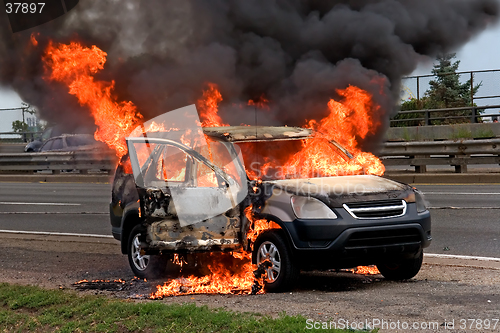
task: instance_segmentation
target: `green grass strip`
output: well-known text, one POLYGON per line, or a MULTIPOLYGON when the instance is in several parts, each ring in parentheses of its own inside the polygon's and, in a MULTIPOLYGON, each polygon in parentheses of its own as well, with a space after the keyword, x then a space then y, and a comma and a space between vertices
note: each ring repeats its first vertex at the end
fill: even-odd
MULTIPOLYGON (((156 332, 297 332, 312 331, 306 329, 306 318, 299 316, 293 316, 282 315, 275 319, 257 314, 233 312, 220 309, 210 309, 206 306, 197 306, 193 304, 168 304, 158 301, 137 302, 113 299, 92 295, 82 296, 73 291, 59 290, 48 290, 33 286, 22 286, 3 283, 0 286, 0 332, 7 332, 156 332)), ((329 330, 329 332, 349 332, 345 330, 329 330)))

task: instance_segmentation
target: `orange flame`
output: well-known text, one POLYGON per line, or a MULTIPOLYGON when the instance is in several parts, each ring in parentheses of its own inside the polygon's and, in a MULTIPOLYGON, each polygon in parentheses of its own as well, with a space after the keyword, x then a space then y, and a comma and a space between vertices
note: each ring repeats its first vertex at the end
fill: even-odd
POLYGON ((223 123, 222 120, 218 114, 218 105, 223 99, 221 94, 218 89, 217 85, 213 83, 208 83, 208 89, 203 92, 203 97, 199 99, 197 104, 200 116, 202 120, 202 127, 211 127, 230 126, 223 123))
MULTIPOLYGON (((175 279, 158 286, 156 291, 149 296, 153 299, 172 296, 203 293, 232 294, 237 293, 248 294, 255 291, 253 289, 257 282, 261 287, 263 284, 263 277, 256 279, 253 273, 258 267, 251 263, 251 252, 239 251, 228 254, 224 253, 211 253, 204 256, 209 261, 205 264, 210 272, 202 277, 198 277, 193 275, 187 277, 175 279)), ((274 222, 263 219, 257 219, 253 217, 251 205, 245 209, 245 215, 249 220, 251 225, 246 237, 250 240, 251 248, 259 235, 266 230, 280 228, 280 226, 274 222)), ((176 255, 173 262, 181 267, 186 263, 176 255)), ((263 293, 262 289, 256 293, 263 293)))
POLYGON ((36 46, 34 47, 38 46, 38 41, 36 40, 35 33, 32 33, 30 36, 30 40, 33 46, 36 46))
MULTIPOLYGON (((250 293, 255 282, 253 272, 256 267, 251 264, 251 254, 243 252, 235 252, 231 254, 223 253, 211 253, 206 255, 207 262, 203 265, 211 272, 201 277, 193 275, 183 278, 178 278, 157 286, 157 290, 149 296, 152 299, 181 295, 207 293, 211 294, 250 293)), ((259 293, 263 293, 262 289, 259 293)))
MULTIPOLYGON (((126 282, 125 280, 121 279, 108 280, 106 279, 93 279, 95 280, 91 280, 90 283, 108 282, 112 282, 125 284, 126 282)), ((72 284, 76 285, 85 283, 89 283, 90 282, 86 279, 85 279, 78 281, 72 284)))
POLYGON ((250 222, 250 227, 247 236, 250 242, 252 250, 253 248, 253 244, 259 236, 263 232, 270 229, 280 229, 280 226, 275 222, 264 219, 256 219, 253 215, 252 211, 253 205, 249 205, 244 211, 245 215, 250 222))
POLYGON ((270 109, 268 103, 269 105, 269 101, 263 93, 261 96, 260 96, 256 99, 251 99, 248 101, 248 105, 250 106, 254 106, 261 109, 268 110, 270 109))
POLYGON ((350 269, 348 270, 356 274, 369 275, 375 275, 380 274, 380 273, 376 266, 359 266, 353 269, 350 269))
MULTIPOLYGON (((313 120, 309 122, 307 127, 313 129, 317 132, 316 138, 303 141, 300 152, 291 154, 282 166, 284 170, 301 178, 334 176, 352 174, 369 174, 382 175, 386 169, 379 159, 372 154, 361 150, 359 140, 365 139, 368 134, 375 133, 380 126, 380 122, 373 120, 372 114, 376 112, 380 107, 372 102, 372 96, 367 92, 352 85, 343 90, 337 90, 338 94, 344 97, 343 101, 339 102, 332 99, 328 104, 330 114, 318 122, 313 120), (346 148, 355 157, 350 160, 343 159, 330 142, 332 139, 346 148)), ((268 168, 271 168, 274 163, 269 158, 261 168, 261 174, 266 174, 268 168)))
POLYGON ((320 133, 329 140, 335 140, 353 154, 357 164, 364 168, 366 174, 370 174, 383 175, 385 168, 379 159, 370 153, 361 152, 359 139, 365 139, 368 134, 375 134, 381 124, 380 121, 376 121, 373 116, 381 108, 373 102, 372 97, 369 93, 355 86, 350 86, 343 90, 337 90, 337 93, 345 99, 341 103, 332 99, 328 104, 330 114, 319 123, 313 121, 309 122, 309 126, 320 133))
POLYGON ((44 61, 47 67, 51 69, 49 79, 65 83, 69 86, 69 93, 76 96, 80 104, 88 106, 98 128, 94 135, 97 140, 105 142, 109 147, 115 150, 118 157, 123 156, 127 150, 126 144, 124 139, 141 119, 142 115, 137 112, 135 105, 131 102, 117 102, 112 93, 114 86, 114 82, 94 81, 93 75, 103 69, 107 54, 94 45, 90 48, 85 47, 73 41, 70 45, 49 43, 45 53, 44 61))

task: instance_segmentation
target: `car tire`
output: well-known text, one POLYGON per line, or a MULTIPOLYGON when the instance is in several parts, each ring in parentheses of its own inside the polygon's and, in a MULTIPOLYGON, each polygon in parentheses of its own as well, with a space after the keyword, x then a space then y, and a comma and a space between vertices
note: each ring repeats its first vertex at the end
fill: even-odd
POLYGON ((403 280, 413 278, 419 271, 422 265, 423 259, 423 250, 420 250, 419 254, 413 258, 403 258, 393 261, 386 262, 380 263, 376 265, 381 274, 388 280, 403 280))
POLYGON ((292 253, 281 233, 277 231, 267 231, 258 237, 254 246, 253 255, 255 259, 255 263, 258 265, 266 260, 270 260, 271 266, 267 268, 264 280, 264 287, 267 292, 276 292, 288 290, 294 286, 300 272, 298 266, 294 263, 292 253))
POLYGON ((128 240, 128 247, 127 249, 129 264, 136 277, 150 279, 162 277, 166 271, 169 257, 164 255, 141 255, 140 238, 145 229, 140 225, 136 225, 131 231, 128 240))

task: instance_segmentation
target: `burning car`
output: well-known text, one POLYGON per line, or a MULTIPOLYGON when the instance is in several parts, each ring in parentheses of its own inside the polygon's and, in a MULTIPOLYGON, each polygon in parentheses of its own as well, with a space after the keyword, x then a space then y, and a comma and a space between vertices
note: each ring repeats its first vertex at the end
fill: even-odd
MULTIPOLYGON (((147 131, 127 138, 128 154, 123 157, 117 168, 113 185, 110 209, 112 232, 115 238, 121 241, 121 251, 127 255, 133 272, 137 277, 151 277, 163 273, 170 255, 187 253, 248 251, 252 253, 252 261, 265 269, 265 286, 268 291, 284 290, 292 287, 301 270, 349 268, 361 265, 375 265, 387 279, 407 279, 416 275, 421 267, 424 248, 431 244, 431 219, 421 194, 410 186, 373 175, 350 174, 340 170, 335 177, 325 177, 321 174, 314 174, 314 168, 300 169, 306 162, 292 168, 283 156, 294 156, 293 149, 299 151, 311 140, 322 140, 313 130, 293 127, 229 126, 225 127, 204 127, 196 131, 164 130, 147 131)), ((336 142, 327 141, 335 160, 348 166, 352 161, 352 156, 336 142)))

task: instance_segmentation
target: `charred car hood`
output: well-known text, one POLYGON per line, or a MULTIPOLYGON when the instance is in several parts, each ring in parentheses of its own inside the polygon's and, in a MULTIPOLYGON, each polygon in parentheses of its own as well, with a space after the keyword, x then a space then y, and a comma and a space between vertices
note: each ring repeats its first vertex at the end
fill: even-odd
POLYGON ((413 191, 411 186, 380 177, 369 175, 360 175, 358 176, 348 176, 326 177, 301 179, 281 180, 264 182, 274 187, 274 190, 282 190, 294 195, 309 196, 314 197, 334 207, 340 207, 345 203, 351 202, 370 201, 394 199, 406 199, 413 191))

